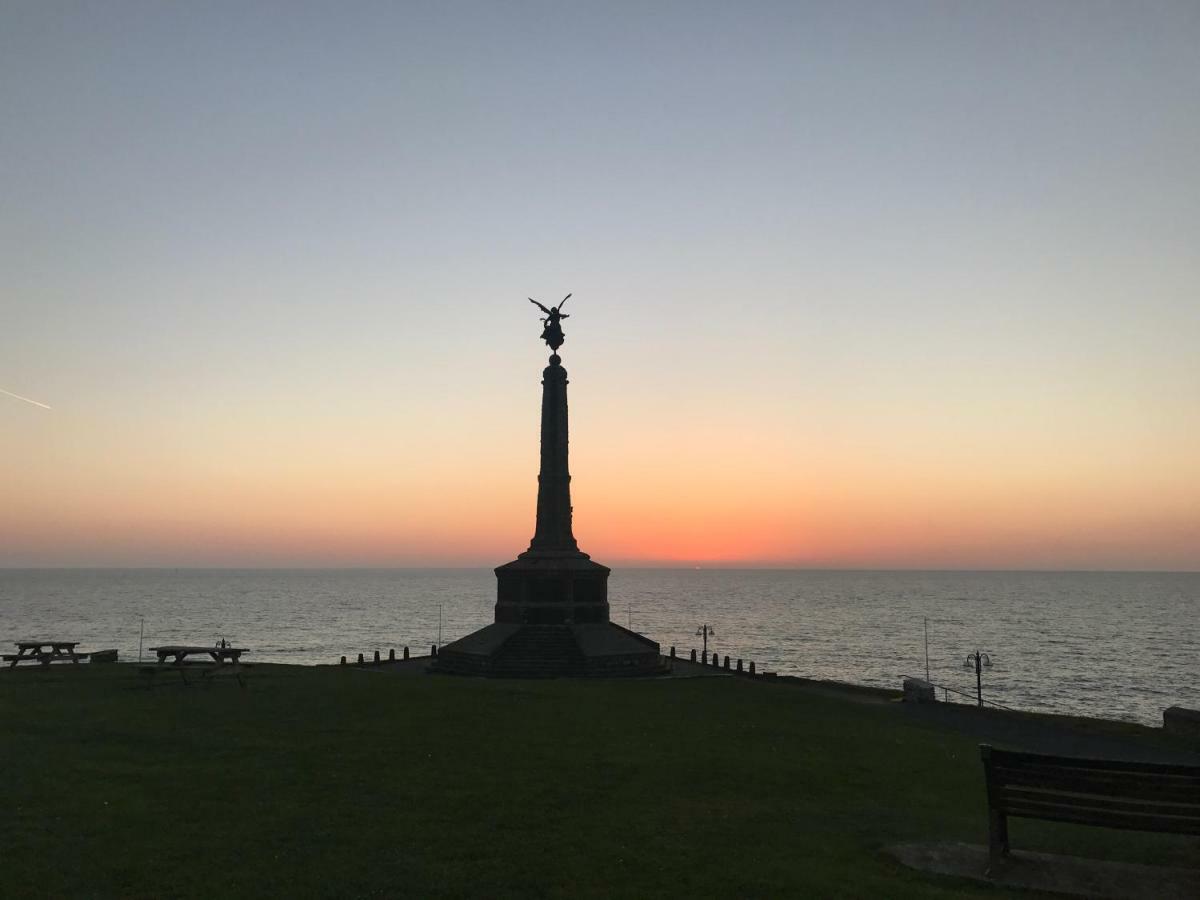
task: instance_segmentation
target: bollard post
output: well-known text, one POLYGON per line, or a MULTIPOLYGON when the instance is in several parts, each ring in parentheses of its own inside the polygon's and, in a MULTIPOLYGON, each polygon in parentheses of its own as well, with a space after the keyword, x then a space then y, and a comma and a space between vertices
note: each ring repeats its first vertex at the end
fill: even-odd
POLYGON ((736 670, 739 674, 743 672, 743 661, 740 657, 736 662, 736 670))
POLYGON ((755 664, 752 660, 749 664, 749 674, 754 677, 755 673, 755 664))
POLYGON ((719 668, 720 662, 719 655, 714 652, 712 658, 711 663, 714 668, 719 668))
POLYGON ((396 658, 395 652, 395 648, 390 648, 389 653, 389 662, 394 662, 396 658))
POLYGON ((723 662, 723 667, 726 671, 730 669, 730 657, 725 654, 723 662))
POLYGON ((697 661, 697 656, 695 648, 692 648, 690 654, 690 661, 694 663, 697 661))
POLYGON ((373 655, 373 660, 374 664, 379 664, 381 660, 380 651, 376 649, 373 655))
POLYGON ((675 657, 676 659, 676 648, 673 644, 670 649, 670 658, 674 659, 675 657))
POLYGON ((345 666, 347 663, 347 659, 344 655, 340 657, 340 665, 345 666))
POLYGON ((403 647, 403 659, 408 660, 410 656, 409 648, 407 645, 403 647))
POLYGON ((364 655, 360 652, 357 658, 357 664, 360 666, 364 665, 364 655))
POLYGON ((438 653, 438 648, 436 644, 432 644, 431 647, 431 657, 437 657, 438 653))

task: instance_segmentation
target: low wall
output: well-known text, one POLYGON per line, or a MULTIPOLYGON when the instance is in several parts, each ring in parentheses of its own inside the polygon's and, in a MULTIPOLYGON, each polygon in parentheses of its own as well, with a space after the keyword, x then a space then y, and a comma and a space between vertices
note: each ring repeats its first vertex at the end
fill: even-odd
POLYGON ((1176 706, 1165 709, 1163 715, 1163 729, 1171 733, 1200 738, 1200 710, 1193 710, 1176 706))

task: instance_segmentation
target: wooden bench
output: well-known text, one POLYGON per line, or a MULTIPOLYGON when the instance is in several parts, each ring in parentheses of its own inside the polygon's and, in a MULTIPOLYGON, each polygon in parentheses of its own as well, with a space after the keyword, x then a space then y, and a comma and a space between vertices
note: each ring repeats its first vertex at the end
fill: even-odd
POLYGON ((1131 830, 1200 835, 1200 766, 1176 765, 1086 759, 997 750, 986 744, 980 747, 985 773, 989 814, 989 859, 993 868, 1009 854, 1008 816, 1030 818, 1131 830))

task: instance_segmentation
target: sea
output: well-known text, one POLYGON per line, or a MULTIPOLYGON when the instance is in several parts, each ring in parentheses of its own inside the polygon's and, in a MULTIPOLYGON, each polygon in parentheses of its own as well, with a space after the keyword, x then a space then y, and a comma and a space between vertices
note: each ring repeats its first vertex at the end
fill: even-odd
MULTIPOLYGON (((1163 709, 1175 704, 1200 709, 1200 573, 737 570, 733 569, 614 569, 608 584, 612 619, 683 655, 703 650, 705 625, 708 650, 769 672, 899 689, 905 676, 927 677, 939 686, 939 699, 975 703, 978 684, 969 654, 985 653, 992 664, 981 672, 983 699, 1012 708, 1160 724, 1163 709)), ((492 622, 496 577, 487 569, 220 570, 0 569, 0 643, 43 637, 80 641, 80 650, 117 648, 122 660, 150 659, 149 648, 162 644, 205 644, 223 639, 249 649, 248 661, 313 665, 409 647, 415 656, 492 622)))

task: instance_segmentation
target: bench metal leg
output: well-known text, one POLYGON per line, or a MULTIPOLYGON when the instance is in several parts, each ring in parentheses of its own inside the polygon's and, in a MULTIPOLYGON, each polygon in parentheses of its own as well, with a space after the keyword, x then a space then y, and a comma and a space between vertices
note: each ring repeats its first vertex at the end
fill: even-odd
POLYGON ((1005 813, 995 810, 989 810, 989 871, 999 865, 1009 853, 1008 819, 1005 813))

